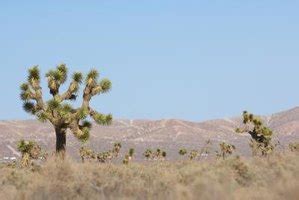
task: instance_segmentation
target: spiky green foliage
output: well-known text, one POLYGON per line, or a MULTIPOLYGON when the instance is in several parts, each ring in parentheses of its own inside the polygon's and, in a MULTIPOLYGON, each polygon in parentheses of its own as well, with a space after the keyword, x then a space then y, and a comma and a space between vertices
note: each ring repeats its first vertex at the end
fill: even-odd
POLYGON ((87 107, 83 107, 81 108, 78 110, 77 110, 76 114, 76 118, 80 120, 86 119, 88 117, 89 113, 89 111, 87 107))
POLYGON ((245 132, 251 135, 252 139, 252 140, 250 145, 253 150, 253 155, 255 151, 260 151, 262 155, 266 155, 272 152, 274 148, 274 147, 271 143, 273 132, 269 127, 265 126, 260 118, 246 111, 244 111, 243 114, 243 124, 246 126, 243 128, 237 128, 236 131, 238 133, 243 133, 245 132))
POLYGON ((99 113, 94 114, 96 115, 92 115, 93 120, 94 119, 97 124, 102 125, 110 125, 112 121, 112 115, 110 114, 106 115, 99 113))
POLYGON ((32 82, 32 80, 39 81, 40 79, 40 72, 38 66, 35 66, 31 68, 28 70, 28 79, 27 77, 28 82, 32 82))
MULTIPOLYGON (((103 79, 98 82, 99 74, 97 70, 92 70, 87 74, 86 79, 85 87, 83 91, 83 100, 82 105, 78 108, 74 108, 71 104, 64 102, 68 100, 76 100, 77 98, 80 87, 84 78, 81 72, 75 72, 73 75, 67 91, 60 93, 60 87, 67 81, 68 73, 68 69, 65 64, 59 64, 56 68, 49 71, 46 75, 48 83, 48 87, 52 96, 48 101, 44 101, 42 95, 42 90, 40 86, 40 72, 38 66, 34 66, 28 70, 28 75, 27 82, 22 84, 20 87, 21 92, 20 96, 23 101, 23 107, 25 111, 36 116, 40 121, 44 122, 48 121, 52 123, 55 128, 57 134, 65 134, 68 129, 79 139, 84 142, 87 141, 90 135, 91 123, 85 120, 89 116, 95 120, 98 124, 105 125, 111 124, 112 120, 112 114, 105 115, 94 110, 93 110, 89 104, 93 96, 109 91, 111 87, 111 82, 107 79, 103 79)), ((63 151, 63 147, 58 147, 63 151)), ((61 151, 58 148, 57 151, 61 151)))
POLYGON ((111 81, 107 79, 104 79, 100 82, 101 90, 102 93, 109 92, 109 90, 110 90, 112 85, 111 81))
POLYGON ((74 76, 72 77, 74 81, 81 84, 82 82, 83 77, 82 73, 78 72, 76 72, 72 75, 74 76))
POLYGON ((47 102, 47 107, 50 111, 54 111, 60 107, 60 102, 59 101, 55 99, 52 99, 47 102))
POLYGON ((24 102, 23 105, 23 109, 27 112, 31 114, 35 114, 36 110, 35 112, 35 104, 32 102, 24 102))
POLYGON ((87 85, 89 81, 96 81, 98 79, 99 75, 98 71, 94 69, 92 69, 87 75, 86 79, 86 83, 87 85))

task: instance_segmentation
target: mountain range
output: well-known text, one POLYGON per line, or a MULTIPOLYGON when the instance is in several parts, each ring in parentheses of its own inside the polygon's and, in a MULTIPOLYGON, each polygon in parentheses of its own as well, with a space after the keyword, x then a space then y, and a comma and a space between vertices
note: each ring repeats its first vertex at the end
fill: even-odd
MULTIPOLYGON (((112 125, 108 126, 101 126, 94 124, 89 142, 85 144, 97 151, 102 151, 107 150, 112 147, 114 142, 121 142, 123 147, 123 154, 130 148, 135 148, 137 153, 137 158, 141 159, 142 153, 148 148, 160 148, 166 151, 170 159, 177 159, 179 148, 194 149, 200 149, 209 139, 212 143, 212 149, 216 151, 220 142, 224 141, 235 145, 241 154, 249 154, 248 142, 251 137, 247 134, 239 134, 235 133, 235 129, 243 124, 240 117, 229 118, 199 122, 194 122, 175 119, 151 120, 136 120, 118 119, 113 121, 112 125)), ((55 135, 53 127, 48 123, 42 123, 35 120, 14 120, 12 121, 0 121, 0 158, 7 157, 19 157, 20 155, 16 149, 16 145, 17 141, 23 139, 36 141, 47 151, 52 152, 55 148, 55 135)), ((287 146, 290 142, 299 141, 299 107, 298 107, 268 116, 263 116, 264 123, 274 130, 274 141, 279 141, 282 148, 287 146)), ((67 150, 70 155, 77 157, 79 147, 83 145, 69 133, 67 137, 67 150)))

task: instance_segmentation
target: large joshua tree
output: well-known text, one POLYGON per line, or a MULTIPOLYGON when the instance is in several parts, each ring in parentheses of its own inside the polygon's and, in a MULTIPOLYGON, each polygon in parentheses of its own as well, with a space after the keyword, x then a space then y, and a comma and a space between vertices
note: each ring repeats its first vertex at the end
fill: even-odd
POLYGON ((96 122, 101 125, 106 125, 110 124, 112 120, 112 114, 105 115, 98 112, 91 108, 90 104, 90 100, 96 95, 108 92, 111 87, 111 82, 107 79, 98 80, 99 74, 97 70, 91 70, 86 76, 84 85, 82 106, 74 109, 68 101, 76 100, 79 90, 80 85, 83 83, 83 77, 82 73, 77 72, 73 74, 72 79, 68 88, 65 92, 60 93, 60 88, 67 80, 68 69, 64 63, 56 67, 56 69, 50 70, 46 75, 49 90, 52 97, 50 100, 46 101, 43 100, 41 84, 40 85, 41 79, 40 72, 38 66, 34 66, 28 70, 28 75, 27 82, 21 85, 21 98, 24 102, 23 107, 25 111, 36 116, 40 121, 44 122, 49 121, 54 126, 56 135, 56 152, 64 154, 66 145, 66 134, 68 129, 73 133, 75 137, 82 141, 88 140, 91 127, 91 122, 86 119, 89 115, 96 122))

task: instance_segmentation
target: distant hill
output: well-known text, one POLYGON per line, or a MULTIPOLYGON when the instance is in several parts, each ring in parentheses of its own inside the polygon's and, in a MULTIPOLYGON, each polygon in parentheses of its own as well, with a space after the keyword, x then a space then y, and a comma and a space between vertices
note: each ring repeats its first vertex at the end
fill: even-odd
MULTIPOLYGON (((114 142, 122 142, 124 149, 132 147, 137 149, 139 159, 143 151, 147 148, 163 148, 167 151, 170 158, 176 158, 178 149, 183 147, 191 149, 198 149, 209 139, 213 142, 215 150, 219 142, 224 141, 235 144, 241 153, 245 154, 249 154, 248 142, 250 138, 247 134, 237 134, 234 132, 235 128, 241 125, 241 118, 229 118, 223 119, 200 122, 200 123, 174 119, 152 121, 150 120, 115 120, 111 126, 102 126, 94 125, 91 134, 90 142, 86 144, 99 151, 110 148, 114 142)), ((16 142, 21 139, 28 139, 37 141, 47 150, 51 152, 55 149, 55 136, 54 131, 50 124, 40 122, 33 120, 27 120, 23 121, 0 121, 0 158, 7 156, 13 156, 18 157, 19 155, 16 149, 16 142)), ((291 141, 299 141, 299 107, 275 114, 269 116, 263 117, 265 123, 275 131, 275 140, 279 139, 282 145, 286 145, 291 141)), ((67 146, 68 152, 72 155, 76 156, 81 143, 76 140, 71 134, 68 134, 67 146)))

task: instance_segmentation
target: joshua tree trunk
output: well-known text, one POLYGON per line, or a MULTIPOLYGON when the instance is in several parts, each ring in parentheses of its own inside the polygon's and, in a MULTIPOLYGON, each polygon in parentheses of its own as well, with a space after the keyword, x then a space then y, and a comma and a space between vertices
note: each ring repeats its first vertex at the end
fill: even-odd
POLYGON ((56 153, 60 153, 63 154, 65 153, 66 141, 66 130, 62 128, 58 127, 55 128, 56 136, 56 153))

